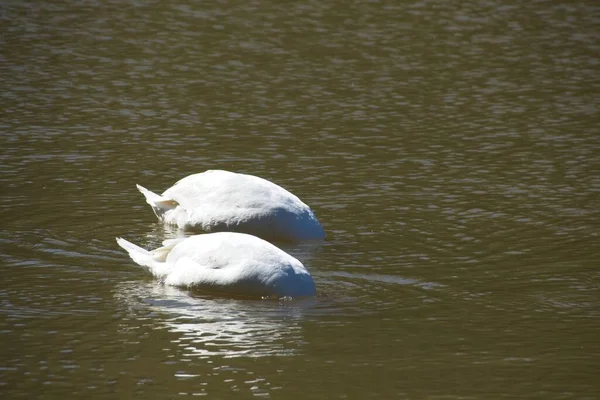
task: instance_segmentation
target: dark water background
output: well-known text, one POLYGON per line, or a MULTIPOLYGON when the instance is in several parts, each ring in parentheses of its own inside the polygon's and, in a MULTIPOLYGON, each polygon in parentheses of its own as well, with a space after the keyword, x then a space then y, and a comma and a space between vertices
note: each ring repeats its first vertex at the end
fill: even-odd
POLYGON ((600 10, 589 1, 377 1, 366 2, 182 1, 168 2, 132 1, 3 1, 0 7, 0 85, 1 178, 0 394, 1 398, 175 398, 202 394, 212 399, 261 397, 293 399, 476 398, 594 399, 600 392, 600 162, 599 95, 600 10), (218 298, 161 286, 133 264, 113 240, 119 235, 149 248, 175 233, 160 226, 134 184, 162 191, 183 176, 216 167, 265 177, 294 192, 314 209, 329 235, 325 243, 283 246, 309 268, 320 291, 316 299, 283 302, 218 298))

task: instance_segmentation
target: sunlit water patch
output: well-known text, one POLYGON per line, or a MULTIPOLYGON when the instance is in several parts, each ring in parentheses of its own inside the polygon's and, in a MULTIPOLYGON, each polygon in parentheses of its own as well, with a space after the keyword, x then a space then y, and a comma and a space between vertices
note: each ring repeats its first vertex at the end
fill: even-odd
POLYGON ((278 355, 285 356, 301 352, 303 347, 302 330, 298 321, 302 319, 305 312, 314 302, 310 300, 239 300, 206 296, 193 296, 187 291, 157 283, 128 282, 117 285, 114 297, 127 306, 130 313, 129 319, 136 320, 137 310, 144 309, 151 312, 156 324, 165 326, 171 333, 176 333, 179 338, 172 341, 182 357, 195 357, 206 358, 221 356, 229 358, 242 356, 255 357, 278 355))

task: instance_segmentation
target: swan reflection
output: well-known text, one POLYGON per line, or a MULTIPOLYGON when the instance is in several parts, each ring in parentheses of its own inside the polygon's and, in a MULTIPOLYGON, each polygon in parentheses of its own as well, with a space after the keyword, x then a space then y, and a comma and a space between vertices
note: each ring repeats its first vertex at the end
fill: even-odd
MULTIPOLYGON (((193 235, 203 234, 205 232, 197 231, 185 231, 173 226, 159 223, 152 223, 149 230, 144 235, 140 236, 144 238, 142 242, 146 248, 150 248, 159 247, 163 240, 186 237, 193 235)), ((297 258, 304 263, 311 260, 316 255, 323 250, 324 245, 324 241, 310 241, 295 243, 274 241, 273 244, 297 258)), ((138 239, 134 236, 132 236, 134 241, 138 239)))
POLYGON ((131 318, 148 320, 148 311, 152 313, 154 322, 163 325, 171 332, 181 335, 171 342, 179 347, 185 357, 197 357, 206 358, 215 356, 232 357, 257 357, 279 355, 292 355, 298 352, 304 343, 301 322, 304 311, 313 304, 314 300, 291 301, 249 300, 235 300, 224 298, 193 296, 187 291, 158 283, 138 282, 123 282, 117 286, 115 296, 119 301, 127 306, 131 318))

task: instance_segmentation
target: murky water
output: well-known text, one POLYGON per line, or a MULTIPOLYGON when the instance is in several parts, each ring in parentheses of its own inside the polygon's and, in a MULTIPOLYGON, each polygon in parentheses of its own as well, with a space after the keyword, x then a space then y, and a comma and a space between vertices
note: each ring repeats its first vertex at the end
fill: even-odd
POLYGON ((597 398, 600 366, 600 243, 599 10, 585 1, 343 2, 67 2, 12 2, 1 4, 1 189, 0 398, 166 398, 205 395, 212 399, 253 396, 292 399, 323 398, 597 398), (113 239, 118 235, 149 248, 177 233, 161 227, 135 187, 135 182, 159 192, 188 174, 218 168, 264 176, 294 192, 314 209, 329 235, 324 243, 281 246, 304 262, 316 281, 319 297, 298 302, 228 299, 161 286, 129 260, 113 239))

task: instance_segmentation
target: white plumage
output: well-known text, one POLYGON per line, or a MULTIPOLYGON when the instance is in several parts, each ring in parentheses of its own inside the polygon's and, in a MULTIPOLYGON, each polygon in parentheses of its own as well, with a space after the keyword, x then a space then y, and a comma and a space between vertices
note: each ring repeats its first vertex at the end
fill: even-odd
POLYGON ((259 177, 220 170, 209 170, 203 173, 194 174, 181 179, 161 195, 157 195, 141 186, 137 185, 158 218, 168 224, 175 225, 182 229, 195 228, 208 232, 231 231, 248 233, 269 240, 278 240, 295 241, 323 239, 325 235, 323 228, 311 209, 296 196, 278 185, 259 177))
POLYGON ((235 295, 291 297, 314 296, 316 291, 313 279, 300 261, 270 243, 252 235, 230 232, 195 235, 185 238, 165 240, 163 246, 152 251, 147 251, 124 239, 117 238, 118 244, 129 253, 130 257, 138 264, 147 267, 153 275, 168 285, 200 289, 235 295))

